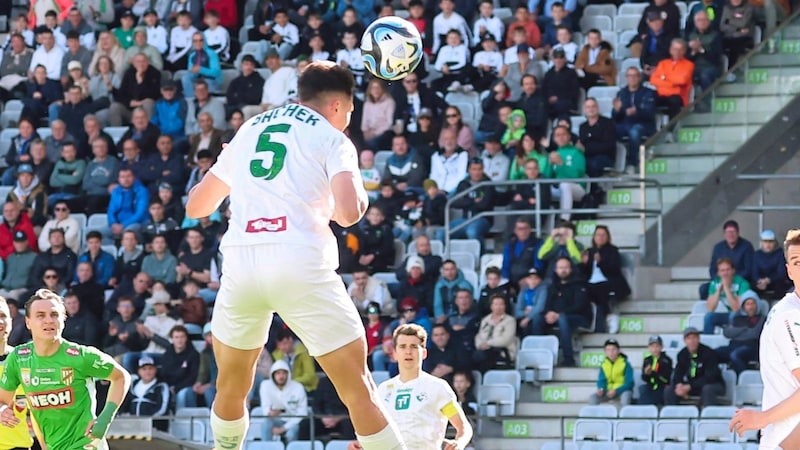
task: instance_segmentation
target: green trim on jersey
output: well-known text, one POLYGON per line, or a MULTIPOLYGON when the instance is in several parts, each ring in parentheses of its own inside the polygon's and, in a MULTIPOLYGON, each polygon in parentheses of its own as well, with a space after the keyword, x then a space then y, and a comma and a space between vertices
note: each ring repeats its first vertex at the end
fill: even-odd
POLYGON ((95 417, 96 402, 95 379, 108 379, 114 368, 114 362, 111 357, 93 347, 84 346, 64 340, 56 353, 46 357, 36 355, 32 343, 24 344, 16 347, 6 360, 5 369, 0 380, 0 388, 11 391, 21 386, 25 394, 33 416, 40 428, 48 448, 63 450, 80 450, 93 441, 84 435, 88 426, 95 417))

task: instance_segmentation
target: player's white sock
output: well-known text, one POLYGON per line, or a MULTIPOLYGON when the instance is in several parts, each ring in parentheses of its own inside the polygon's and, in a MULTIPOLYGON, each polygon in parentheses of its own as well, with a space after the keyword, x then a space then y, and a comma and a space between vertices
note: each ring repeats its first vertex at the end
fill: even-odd
POLYGON ((406 450, 407 448, 403 443, 399 431, 391 421, 386 427, 377 433, 366 436, 357 435, 357 439, 364 450, 406 450))
POLYGON ((249 426, 249 416, 246 409, 243 417, 237 420, 227 421, 222 419, 217 416, 212 405, 210 417, 210 425, 213 432, 215 449, 242 449, 249 426))

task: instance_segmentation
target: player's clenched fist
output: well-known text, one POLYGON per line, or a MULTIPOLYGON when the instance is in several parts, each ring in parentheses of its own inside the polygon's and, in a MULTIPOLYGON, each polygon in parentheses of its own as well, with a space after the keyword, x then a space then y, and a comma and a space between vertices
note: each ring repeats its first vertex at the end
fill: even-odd
POLYGON ((15 427, 19 423, 19 419, 15 415, 12 408, 6 405, 0 405, 0 424, 1 424, 7 427, 15 427))

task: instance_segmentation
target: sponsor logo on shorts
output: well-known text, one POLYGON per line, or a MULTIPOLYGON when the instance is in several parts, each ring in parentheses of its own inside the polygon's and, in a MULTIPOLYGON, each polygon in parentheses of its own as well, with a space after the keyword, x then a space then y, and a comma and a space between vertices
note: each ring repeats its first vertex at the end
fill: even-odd
POLYGON ((70 385, 73 383, 74 379, 74 372, 72 368, 61 368, 61 380, 62 384, 66 385, 70 385))
POLYGON ((80 353, 78 349, 73 347, 69 347, 71 348, 67 348, 65 351, 66 354, 72 356, 79 356, 80 353))
POLYGON ((74 395, 72 387, 64 389, 44 392, 26 394, 32 408, 41 409, 58 409, 70 406, 73 403, 74 395))
POLYGON ((283 216, 275 218, 259 218, 248 221, 245 232, 249 233, 270 232, 281 232, 286 230, 287 226, 286 216, 283 216))

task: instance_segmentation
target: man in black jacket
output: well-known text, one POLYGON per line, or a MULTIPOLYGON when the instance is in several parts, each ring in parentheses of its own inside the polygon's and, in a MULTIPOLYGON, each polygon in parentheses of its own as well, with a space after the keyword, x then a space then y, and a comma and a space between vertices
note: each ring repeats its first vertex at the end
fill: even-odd
POLYGON ((231 81, 226 94, 226 111, 229 116, 234 110, 239 109, 242 111, 245 121, 251 117, 262 112, 261 103, 264 80, 259 73, 255 70, 257 65, 256 60, 252 55, 247 54, 242 58, 241 65, 241 75, 231 81))
POLYGON ((560 344, 563 354, 562 367, 575 367, 574 353, 572 342, 572 332, 578 328, 587 328, 591 321, 591 308, 587 299, 585 283, 580 279, 573 277, 572 262, 569 258, 563 256, 556 259, 555 270, 556 277, 551 287, 544 310, 541 314, 534 317, 532 329, 534 335, 543 335, 554 327, 558 327, 560 344))
POLYGON ((685 347, 679 352, 670 388, 664 390, 664 405, 675 405, 684 400, 688 400, 690 396, 700 396, 700 402, 703 407, 717 404, 719 396, 724 395, 725 391, 724 381, 719 368, 719 360, 714 350, 700 343, 700 333, 695 327, 688 327, 683 332, 685 347))
POLYGON ((418 132, 417 119, 422 108, 428 108, 432 113, 434 123, 440 123, 443 118, 443 113, 447 106, 444 100, 435 94, 432 90, 421 84, 419 74, 415 72, 410 74, 403 79, 401 83, 394 83, 395 88, 391 92, 396 104, 394 115, 395 122, 399 120, 403 121, 404 130, 411 133, 418 132))
POLYGON ((552 55, 553 67, 544 75, 543 89, 543 93, 548 105, 549 119, 564 118, 570 117, 577 108, 577 104, 579 93, 579 85, 577 73, 571 68, 567 66, 567 60, 564 50, 560 48, 555 48, 552 55))
POLYGON ((601 177, 607 167, 615 168, 616 150, 616 128, 614 122, 609 118, 600 115, 598 103, 594 98, 588 98, 585 102, 583 108, 587 121, 580 125, 579 132, 580 140, 576 146, 583 150, 586 158, 586 170, 589 177, 601 177))
MULTIPOLYGON (((493 186, 484 186, 473 191, 452 203, 452 207, 462 209, 465 217, 451 221, 451 228, 482 212, 494 210, 496 192, 493 186)), ((451 234, 451 238, 460 239, 476 239, 481 242, 490 229, 493 221, 487 217, 480 217, 465 227, 451 234)), ((469 161, 468 168, 468 177, 461 181, 456 188, 457 193, 463 192, 482 182, 491 181, 485 174, 482 158, 474 158, 469 161)))
POLYGON ((531 74, 525 74, 521 80, 522 94, 517 103, 517 108, 521 109, 525 112, 526 120, 526 130, 534 136, 545 136, 547 131, 548 119, 548 113, 544 97, 541 90, 538 87, 538 83, 535 76, 531 74))
MULTIPOLYGON (((334 439, 349 440, 355 440, 355 432, 351 421, 348 417, 348 411, 340 399, 330 379, 326 377, 321 377, 313 396, 312 403, 312 410, 317 417, 314 424, 314 434, 316 438, 328 436, 334 439)), ((298 440, 310 440, 310 423, 307 417, 300 422, 298 440)))
POLYGON ((109 112, 109 125, 114 126, 120 126, 130 121, 133 108, 142 107, 147 113, 149 118, 152 114, 156 99, 160 98, 161 72, 151 65, 146 55, 139 53, 132 58, 132 64, 123 75, 122 81, 119 89, 114 90, 114 103, 111 104, 109 112))
POLYGON ((453 375, 455 371, 469 369, 462 357, 465 353, 462 348, 455 342, 451 342, 449 331, 444 323, 433 324, 430 342, 427 348, 428 354, 427 358, 423 361, 423 370, 437 377, 443 379, 452 384, 453 375))
POLYGON ((478 128, 474 134, 475 140, 475 144, 479 146, 483 145, 489 137, 493 137, 500 138, 505 127, 505 124, 501 122, 498 114, 501 107, 509 105, 506 100, 509 90, 504 81, 498 80, 493 84, 490 94, 480 102, 483 113, 478 128))
POLYGON ((514 290, 518 290, 520 281, 529 275, 530 269, 534 268, 540 271, 544 269, 544 265, 538 258, 538 252, 541 245, 541 240, 536 237, 532 232, 532 228, 530 223, 526 218, 520 217, 515 222, 513 235, 505 245, 503 251, 502 276, 509 281, 514 290))
POLYGON ((64 232, 61 228, 52 228, 49 232, 49 240, 51 247, 47 251, 39 253, 34 260, 29 277, 29 285, 36 286, 47 268, 51 268, 57 271, 60 280, 70 280, 74 277, 77 261, 77 257, 74 252, 65 245, 64 232))
MULTIPOLYGON (((688 46, 688 52, 687 56, 695 65, 693 76, 694 85, 700 87, 695 96, 700 97, 701 92, 709 88, 722 73, 722 57, 723 53, 722 38, 721 33, 711 27, 711 20, 707 11, 701 10, 696 13, 693 19, 695 27, 694 31, 686 33, 686 38, 688 46)), ((708 96, 699 106, 704 109, 699 112, 707 112, 710 108, 711 96, 708 96)))
POLYGON ((732 318, 729 325, 724 328, 724 336, 730 339, 729 345, 715 349, 721 363, 729 364, 734 371, 738 374, 747 369, 748 363, 759 359, 759 340, 766 318, 766 313, 760 306, 759 300, 755 292, 750 290, 742 294, 740 312, 732 318))
POLYGON ((648 78, 661 60, 670 58, 669 51, 672 39, 678 36, 665 28, 665 21, 661 14, 657 12, 651 12, 647 17, 647 22, 648 30, 642 41, 642 48, 640 60, 640 64, 644 73, 648 78))
POLYGON ((97 339, 96 324, 98 321, 90 314, 81 310, 81 304, 77 294, 70 291, 64 295, 64 303, 67 316, 64 327, 63 337, 69 341, 89 346, 95 346, 98 344, 97 339))
POLYGON ((646 384, 639 386, 639 398, 638 403, 642 404, 663 405, 664 391, 669 385, 672 377, 673 363, 670 357, 662 352, 663 348, 663 342, 660 336, 651 336, 648 341, 648 350, 651 354, 644 358, 641 378, 646 384))
MULTIPOLYGON (((417 256, 422 259, 424 267, 424 276, 431 286, 437 281, 440 275, 440 271, 442 264, 442 260, 441 256, 432 254, 430 238, 425 235, 420 235, 415 239, 414 244, 417 256)), ((408 262, 413 256, 409 256, 404 260, 403 264, 398 266, 396 270, 396 274, 398 281, 403 282, 409 278, 408 269, 409 269, 408 262)))

